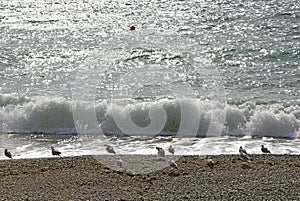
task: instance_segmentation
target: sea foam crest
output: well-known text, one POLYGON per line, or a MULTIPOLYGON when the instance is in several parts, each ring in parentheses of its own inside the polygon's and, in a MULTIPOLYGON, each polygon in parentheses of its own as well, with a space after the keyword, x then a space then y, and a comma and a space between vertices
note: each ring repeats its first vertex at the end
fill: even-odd
MULTIPOLYGON (((93 126, 98 126, 106 134, 126 134, 116 124, 114 115, 118 115, 118 118, 127 122, 129 117, 135 125, 142 128, 148 126, 151 122, 149 115, 150 109, 156 110, 164 108, 167 118, 162 129, 157 133, 162 135, 193 136, 206 136, 211 126, 212 115, 218 116, 225 113, 225 120, 223 125, 214 124, 222 129, 221 135, 231 135, 242 136, 246 135, 296 138, 300 137, 299 131, 300 117, 300 108, 298 105, 288 106, 284 106, 280 104, 266 105, 258 105, 253 102, 247 102, 240 105, 236 105, 190 98, 180 99, 168 99, 166 98, 158 100, 120 100, 124 105, 117 104, 108 100, 103 100, 93 104, 82 103, 83 107, 90 107, 91 110, 95 110, 96 116, 98 121, 96 125, 86 125, 86 129, 90 129, 90 133, 97 134, 96 130, 93 132, 93 126), (189 130, 189 123, 198 118, 198 123, 196 132, 189 130), (184 107, 186 114, 183 118, 181 115, 182 111, 180 107, 184 107), (130 112, 130 116, 124 115, 125 110, 130 112), (179 135, 178 133, 180 129, 186 133, 179 135), (115 111, 113 116, 112 107, 115 111)), ((62 98, 37 97, 33 98, 10 96, 5 95, 0 98, 2 106, 0 110, 0 132, 5 133, 29 133, 33 132, 44 133, 60 133, 71 134, 76 133, 75 125, 72 113, 72 106, 73 102, 62 98)), ((143 133, 131 133, 134 135, 143 135, 143 133)))
POLYGON ((14 98, 11 98, 12 102, 7 102, 6 106, 1 108, 0 112, 1 114, 0 120, 1 128, 1 133, 30 133, 34 132, 43 133, 66 133, 75 132, 70 102, 69 102, 62 98, 54 98, 36 97, 31 99, 27 98, 21 98, 27 101, 21 101, 17 105, 14 98))
POLYGON ((0 94, 0 106, 3 107, 10 105, 17 105, 29 102, 30 100, 30 99, 23 96, 19 96, 16 94, 10 94, 12 95, 6 94, 0 94))

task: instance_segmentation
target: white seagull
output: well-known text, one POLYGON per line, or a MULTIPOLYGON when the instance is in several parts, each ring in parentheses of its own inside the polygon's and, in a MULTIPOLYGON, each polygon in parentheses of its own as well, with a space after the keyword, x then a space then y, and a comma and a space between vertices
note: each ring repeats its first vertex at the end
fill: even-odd
POLYGON ((170 147, 168 149, 169 152, 174 155, 175 151, 175 150, 172 146, 171 144, 170 147))
POLYGON ((119 168, 123 168, 123 160, 122 159, 118 159, 117 161, 117 165, 119 168))
POLYGON ((246 154, 249 154, 245 151, 247 150, 245 149, 241 146, 240 146, 239 150, 240 154, 242 152, 246 154))
POLYGON ((163 148, 159 147, 156 147, 158 155, 161 157, 165 157, 165 150, 164 152, 163 148))
POLYGON ((239 159, 243 161, 250 161, 250 158, 247 153, 246 150, 241 147, 239 149, 239 159))
POLYGON ((215 164, 216 164, 214 160, 209 157, 207 157, 206 161, 206 165, 211 168, 213 168, 215 164))
POLYGON ((168 160, 169 165, 174 168, 178 169, 178 166, 175 161, 171 158, 168 160))

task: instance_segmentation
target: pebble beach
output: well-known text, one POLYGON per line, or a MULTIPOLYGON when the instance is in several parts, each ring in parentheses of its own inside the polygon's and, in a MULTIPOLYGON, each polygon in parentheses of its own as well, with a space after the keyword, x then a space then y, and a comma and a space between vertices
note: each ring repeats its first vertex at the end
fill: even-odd
MULTIPOLYGON (((115 168, 105 165, 104 160, 113 157, 121 157, 119 156, 104 155, 100 157, 90 156, 58 157, 31 159, 0 160, 0 200, 300 200, 300 155, 274 155, 265 154, 261 155, 252 155, 249 163, 238 160, 236 155, 215 155, 210 157, 216 164, 212 167, 208 167, 206 156, 180 156, 176 161, 178 169, 168 166, 159 170, 142 174, 115 168)), ((135 155, 125 155, 122 160, 139 160, 135 155)))
POLYGON ((78 0, 74 1, 62 0, 1 0, 0 5, 0 145, 0 201, 35 200, 39 201, 116 200, 147 200, 152 201, 189 200, 291 200, 300 201, 300 88, 299 75, 300 57, 299 0, 272 0, 268 1, 240 0, 235 1, 221 0, 202 1, 194 0, 155 1, 151 0, 112 0, 106 1, 78 0))

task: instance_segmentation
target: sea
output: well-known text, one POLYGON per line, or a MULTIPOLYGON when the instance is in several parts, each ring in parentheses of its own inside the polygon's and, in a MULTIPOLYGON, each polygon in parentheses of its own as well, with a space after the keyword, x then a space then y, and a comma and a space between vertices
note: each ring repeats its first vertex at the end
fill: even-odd
MULTIPOLYGON (((274 154, 300 154, 300 6, 297 0, 117 0, 0 0, 0 151, 9 150, 15 159, 26 158, 52 157, 50 145, 62 152, 62 156, 97 155, 107 154, 105 145, 113 146, 117 154, 157 155, 156 147, 163 147, 168 155, 167 149, 171 144, 175 149, 175 155, 202 155, 237 154, 240 146, 245 147, 250 154, 262 154, 260 149, 263 144, 274 154)), ((0 153, 0 159, 6 159, 5 155, 0 153)))

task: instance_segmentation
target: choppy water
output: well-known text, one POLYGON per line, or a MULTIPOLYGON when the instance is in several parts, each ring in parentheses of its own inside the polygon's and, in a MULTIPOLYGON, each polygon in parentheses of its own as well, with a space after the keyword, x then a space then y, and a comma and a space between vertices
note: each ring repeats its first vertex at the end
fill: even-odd
POLYGON ((154 147, 158 145, 166 147, 173 143, 179 154, 206 154, 235 153, 239 145, 245 145, 252 153, 259 153, 259 144, 265 144, 278 153, 288 153, 299 154, 300 90, 299 56, 300 52, 299 4, 296 0, 278 1, 151 1, 62 1, 13 1, 0 1, 0 129, 1 135, 0 147, 7 147, 18 157, 28 157, 49 156, 49 146, 54 145, 62 149, 65 155, 100 154, 104 152, 103 145, 108 141, 119 149, 120 153, 155 154, 154 147), (125 138, 104 138, 102 133, 112 135, 129 135, 125 138), (177 137, 160 138, 156 135, 172 135, 177 137), (131 25, 137 26, 135 31, 128 30, 131 25))

